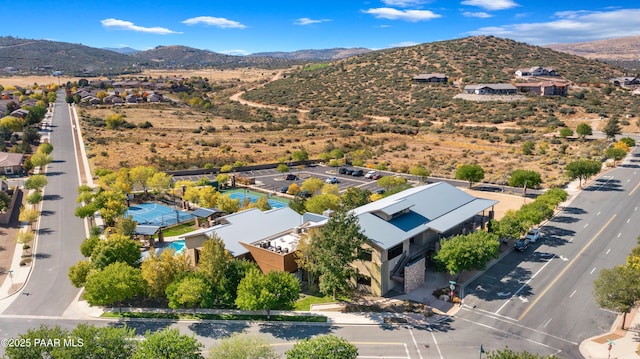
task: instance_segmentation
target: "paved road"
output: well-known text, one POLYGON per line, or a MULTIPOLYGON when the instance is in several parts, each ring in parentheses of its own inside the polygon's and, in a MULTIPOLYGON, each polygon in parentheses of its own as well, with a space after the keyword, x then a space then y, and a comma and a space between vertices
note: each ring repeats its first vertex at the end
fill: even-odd
POLYGON ((48 184, 44 190, 44 197, 42 215, 39 225, 39 232, 37 246, 37 254, 34 260, 31 275, 27 284, 20 295, 15 298, 13 302, 2 314, 41 315, 54 316, 62 314, 80 291, 71 285, 67 275, 69 267, 82 258, 79 249, 80 244, 86 236, 84 224, 74 213, 76 206, 77 188, 79 184, 78 171, 75 155, 69 111, 65 99, 64 91, 60 90, 56 101, 52 124, 51 142, 54 148, 53 154, 54 162, 48 166, 47 175, 48 184))
POLYGON ((576 346, 584 339, 608 331, 617 314, 600 309, 593 298, 592 285, 600 270, 622 264, 632 248, 636 246, 640 228, 635 225, 640 219, 638 204, 640 197, 640 173, 636 163, 640 161, 640 151, 636 148, 625 165, 605 173, 592 183, 566 208, 542 228, 543 238, 523 253, 513 252, 469 285, 466 290, 465 306, 458 316, 470 322, 488 325, 518 333, 530 340, 560 348, 569 357, 580 357, 576 346))

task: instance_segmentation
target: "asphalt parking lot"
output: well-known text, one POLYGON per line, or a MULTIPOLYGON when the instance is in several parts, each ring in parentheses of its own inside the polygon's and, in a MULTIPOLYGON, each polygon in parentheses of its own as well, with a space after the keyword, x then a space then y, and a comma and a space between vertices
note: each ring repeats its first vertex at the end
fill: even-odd
MULTIPOLYGON (((265 191, 279 193, 281 188, 289 185, 294 182, 300 185, 307 179, 311 177, 319 178, 324 181, 331 177, 336 177, 339 181, 338 185, 341 193, 350 187, 358 187, 374 192, 380 188, 377 184, 376 180, 366 178, 363 176, 356 177, 349 175, 338 173, 338 167, 333 167, 318 165, 316 166, 308 166, 301 168, 291 168, 290 174, 296 175, 297 180, 285 180, 286 174, 277 172, 275 168, 233 173, 231 175, 255 178, 255 187, 265 191)), ((196 182, 202 177, 206 177, 213 181, 216 175, 211 174, 207 175, 198 175, 174 177, 174 180, 188 179, 196 182)), ((386 171, 375 171, 385 176, 399 174, 386 171)), ((365 174, 371 169, 359 168, 363 170, 365 174)), ((409 180, 414 180, 409 176, 405 176, 409 180)), ((355 168, 348 165, 346 168, 355 168)))

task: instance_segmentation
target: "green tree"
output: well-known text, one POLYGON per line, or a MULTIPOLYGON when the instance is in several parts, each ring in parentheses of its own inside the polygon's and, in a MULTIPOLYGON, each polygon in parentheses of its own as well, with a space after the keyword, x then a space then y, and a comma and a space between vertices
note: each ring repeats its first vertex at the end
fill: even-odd
POLYGON ((27 189, 39 191, 46 186, 48 182, 45 176, 43 175, 35 175, 31 176, 25 181, 24 186, 27 189))
POLYGON ((18 337, 33 344, 30 346, 7 346, 5 349, 5 354, 7 358, 15 359, 48 358, 55 358, 52 354, 56 348, 55 346, 41 345, 33 345, 37 339, 38 341, 49 340, 59 340, 60 342, 69 337, 69 332, 57 325, 53 327, 49 327, 43 324, 42 323, 38 329, 28 329, 26 333, 18 335, 20 336, 18 337))
POLYGON ((154 167, 146 166, 137 166, 129 170, 130 178, 133 184, 138 186, 140 188, 145 192, 147 191, 148 181, 151 178, 155 175, 157 171, 154 167))
POLYGON ((410 168, 409 173, 414 176, 420 177, 420 182, 425 182, 426 178, 430 175, 430 172, 423 166, 419 165, 415 165, 410 168))
POLYGON ((354 274, 354 269, 350 264, 357 259, 357 251, 364 243, 366 238, 362 233, 357 217, 353 213, 337 210, 334 214, 320 230, 314 233, 311 240, 316 249, 316 258, 318 258, 318 271, 320 274, 320 290, 326 294, 332 294, 336 300, 338 292, 345 292, 350 289, 349 280, 354 274))
POLYGON ((34 192, 27 196, 27 203, 34 205, 40 203, 43 199, 42 193, 40 192, 34 192))
POLYGON ((455 236, 443 242, 441 246, 440 250, 434 258, 444 266, 451 275, 458 274, 465 270, 483 270, 489 261, 498 257, 500 244, 496 234, 479 231, 468 234, 455 236))
POLYGON ((342 207, 346 210, 350 210, 364 205, 370 203, 371 191, 358 187, 348 187, 342 194, 340 197, 340 202, 342 207))
POLYGON ((20 210, 19 217, 19 221, 28 223, 32 228, 34 222, 37 221, 40 215, 40 212, 34 209, 30 208, 22 207, 20 210))
MULTIPOLYGON (((11 116, 7 116, 0 119, 0 127, 3 128, 7 129, 12 132, 18 132, 22 129, 22 125, 20 120, 18 118, 11 116)), ((1 112, 0 115, 2 115, 1 112)))
POLYGON ((230 175, 229 174, 221 173, 216 176, 216 180, 221 188, 224 188, 227 184, 230 179, 230 175))
POLYGON ((300 149, 302 150, 296 150, 292 152, 292 157, 293 161, 303 161, 308 160, 309 156, 306 150, 300 149))
POLYGON ((49 164, 53 161, 53 156, 50 155, 43 152, 36 152, 31 156, 30 160, 32 164, 36 167, 43 167, 49 164))
POLYGON ((615 136, 621 133, 621 127, 617 118, 610 118, 605 125, 602 130, 608 139, 615 139, 615 136))
POLYGON ((175 251, 164 249, 159 256, 155 251, 150 251, 150 256, 141 263, 141 274, 146 283, 146 289, 150 297, 157 299, 165 297, 167 287, 177 278, 190 270, 190 265, 189 260, 186 254, 176 254, 175 251))
POLYGON ((290 208, 300 214, 304 214, 306 211, 306 206, 307 198, 306 198, 299 193, 295 195, 295 196, 289 203, 289 208, 290 208))
POLYGON ((100 238, 97 236, 90 236, 83 241, 80 246, 80 250, 83 256, 86 257, 91 257, 92 253, 96 246, 100 241, 100 238))
POLYGON ((583 123, 578 124, 576 128, 576 132, 578 135, 580 139, 584 140, 586 136, 589 136, 593 134, 593 132, 592 127, 588 124, 583 122, 583 123))
POLYGON ((166 289, 166 295, 169 302, 169 307, 174 309, 183 308, 193 308, 194 316, 196 313, 196 308, 199 306, 206 306, 208 300, 211 296, 210 293, 212 285, 208 278, 201 274, 197 273, 192 273, 185 275, 169 284, 166 289))
POLYGON ((286 359, 356 359, 358 356, 358 351, 357 347, 346 340, 342 338, 330 334, 316 337, 310 339, 306 338, 301 341, 296 343, 286 354, 286 359))
POLYGON ((340 196, 333 194, 320 194, 311 198, 306 201, 305 206, 307 211, 313 213, 321 214, 328 209, 332 210, 336 210, 340 208, 340 196))
POLYGON ((283 163, 281 163, 277 166, 276 171, 283 174, 284 177, 284 174, 289 172, 290 170, 289 166, 283 163))
POLYGON ((583 159, 580 159, 575 161, 568 164, 565 169, 569 178, 573 180, 575 179, 579 179, 579 185, 582 186, 582 181, 600 172, 601 168, 601 164, 599 161, 583 159))
POLYGON ((203 242, 199 257, 198 266, 198 270, 206 276, 214 285, 218 285, 229 263, 233 258, 229 252, 225 248, 224 241, 214 233, 211 238, 208 239, 203 242))
POLYGON ((535 143, 532 141, 527 141, 522 144, 522 153, 525 155, 532 155, 535 148, 535 143))
POLYGON ((324 183, 321 179, 314 177, 310 177, 303 182, 300 187, 302 191, 306 191, 311 194, 315 194, 319 192, 322 187, 323 187, 324 183))
POLYGON ((4 191, 0 191, 0 212, 5 212, 8 208, 11 202, 11 197, 4 191))
POLYGON ((217 207, 221 210, 227 213, 234 213, 239 211, 240 207, 240 201, 237 199, 233 199, 228 196, 230 195, 223 195, 218 198, 217 203, 217 207))
POLYGON ((496 234, 499 239, 513 239, 521 237, 529 228, 525 222, 524 224, 518 216, 516 211, 512 210, 508 210, 503 217, 499 220, 492 220, 490 227, 491 228, 490 232, 496 234))
POLYGON ((131 217, 118 217, 115 224, 114 228, 116 233, 129 238, 133 238, 135 234, 138 223, 131 217))
POLYGON ((43 153, 47 155, 51 154, 53 150, 53 146, 51 143, 47 142, 43 143, 41 143, 38 147, 36 151, 38 153, 43 153))
POLYGON ((574 131, 571 129, 567 127, 562 127, 559 131, 559 136, 563 138, 565 138, 570 137, 574 135, 574 131))
POLYGON ((168 175, 163 172, 156 172, 146 182, 148 187, 157 193, 163 193, 167 192, 171 188, 172 176, 168 175))
POLYGON ((69 338, 75 339, 75 346, 61 346, 55 348, 53 358, 80 358, 103 359, 130 359, 136 347, 135 330, 126 326, 120 327, 107 326, 103 327, 98 327, 85 323, 80 323, 76 328, 71 331, 69 338), (76 345, 81 343, 83 345, 76 345))
POLYGON ((90 305, 108 305, 118 304, 119 311, 121 314, 121 305, 124 300, 130 299, 144 292, 144 281, 138 268, 134 268, 122 262, 116 262, 108 265, 104 269, 90 272, 86 279, 85 288, 85 298, 90 305))
POLYGON ((106 226, 110 227, 114 226, 116 219, 122 216, 127 211, 126 199, 126 195, 120 191, 106 190, 98 193, 94 198, 94 208, 97 208, 106 226))
POLYGON ((133 267, 139 267, 141 259, 140 248, 138 243, 131 238, 118 234, 113 234, 105 240, 100 240, 96 245, 91 255, 91 260, 95 268, 102 269, 115 262, 121 262, 133 267))
POLYGON ((593 294, 599 306, 602 308, 614 311, 623 314, 623 318, 622 329, 624 329, 626 315, 636 304, 640 298, 640 277, 636 271, 626 266, 617 266, 611 269, 602 269, 598 277, 594 282, 593 294))
POLYGON ((28 230, 24 231, 20 231, 17 235, 16 242, 22 245, 23 250, 28 250, 30 247, 30 243, 34 240, 35 236, 34 232, 30 231, 31 230, 28 230))
POLYGON ((276 359, 280 357, 274 351, 269 341, 266 336, 253 334, 239 333, 233 333, 232 335, 221 340, 209 349, 209 359, 276 359))
POLYGON ((299 297, 300 291, 300 284, 293 274, 287 272, 277 271, 271 271, 264 276, 258 269, 250 269, 239 283, 237 291, 236 305, 239 309, 246 310, 265 310, 267 314, 267 319, 270 319, 270 311, 276 309, 281 309, 283 310, 292 309, 295 302, 299 297))
POLYGON ((262 211, 266 211, 271 209, 271 205, 269 204, 268 199, 266 196, 260 196, 256 201, 254 206, 262 211))
POLYGON ((309 285, 315 285, 319 272, 317 255, 314 244, 312 243, 313 235, 309 232, 301 236, 295 253, 296 259, 296 263, 301 270, 303 270, 306 275, 307 281, 309 285))
POLYGON ((519 169, 512 172, 508 182, 509 186, 514 187, 520 187, 525 188, 525 195, 526 193, 526 188, 535 188, 539 186, 541 182, 541 177, 539 173, 532 170, 527 170, 519 169))
POLYGON ((145 340, 140 341, 131 358, 136 359, 156 359, 160 358, 167 359, 203 359, 201 352, 203 345, 196 339, 192 336, 182 335, 177 328, 168 328, 154 332, 147 331, 145 335, 145 340))
POLYGON ((400 192, 410 187, 410 186, 407 182, 406 178, 399 176, 385 176, 378 179, 377 182, 378 186, 384 188, 387 195, 400 192))
POLYGON ((636 145, 636 141, 633 138, 629 137, 622 137, 624 138, 620 138, 619 142, 620 141, 624 143, 630 148, 634 147, 636 145))
POLYGON ((612 147, 610 147, 605 150, 605 157, 610 158, 608 159, 613 159, 614 163, 614 167, 616 164, 616 162, 621 160, 625 157, 627 153, 624 149, 620 148, 612 147))
POLYGON ((86 282, 87 277, 93 268, 93 266, 90 260, 81 260, 73 266, 69 267, 68 276, 71 282, 76 288, 80 288, 84 286, 86 282))
POLYGON ((484 177, 484 170, 480 165, 476 164, 464 164, 459 166, 457 170, 455 175, 456 179, 460 180, 464 180, 469 182, 469 188, 471 188, 473 183, 481 181, 484 177))
POLYGON ((220 293, 218 299, 220 304, 228 308, 232 308, 235 307, 235 301, 237 297, 237 289, 240 282, 245 276, 248 271, 252 269, 259 269, 255 263, 247 260, 236 259, 232 259, 228 264, 218 286, 218 293, 220 293))

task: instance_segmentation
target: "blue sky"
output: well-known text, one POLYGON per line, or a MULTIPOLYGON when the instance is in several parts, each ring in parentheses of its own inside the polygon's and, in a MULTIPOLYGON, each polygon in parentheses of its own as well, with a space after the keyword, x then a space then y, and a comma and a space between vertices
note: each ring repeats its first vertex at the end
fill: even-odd
POLYGON ((640 4, 635 0, 604 1, 586 0, 579 1, 513 0, 461 0, 279 1, 218 0, 200 1, 149 1, 145 0, 125 1, 32 0, 27 4, 36 11, 28 11, 28 16, 12 16, 15 25, 5 21, 3 35, 32 39, 43 39, 83 44, 94 47, 131 47, 142 51, 161 45, 182 45, 223 53, 239 55, 267 51, 288 51, 342 47, 360 47, 379 49, 452 39, 474 35, 493 35, 537 45, 590 41, 607 38, 640 35, 640 4))

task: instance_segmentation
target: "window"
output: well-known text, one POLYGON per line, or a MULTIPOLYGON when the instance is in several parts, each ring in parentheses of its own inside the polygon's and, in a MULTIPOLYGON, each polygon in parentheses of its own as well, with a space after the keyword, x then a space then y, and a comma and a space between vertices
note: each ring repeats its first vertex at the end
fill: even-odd
POLYGON ((395 246, 388 250, 388 260, 390 260, 402 254, 403 252, 403 245, 402 243, 400 244, 395 246))
POLYGON ((361 274, 357 274, 356 276, 356 280, 358 285, 362 285, 371 286, 371 281, 372 283, 371 277, 361 274))
POLYGON ((357 251, 357 258, 362 261, 372 261, 372 254, 371 249, 367 249, 359 248, 357 251))

